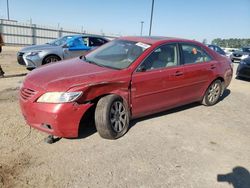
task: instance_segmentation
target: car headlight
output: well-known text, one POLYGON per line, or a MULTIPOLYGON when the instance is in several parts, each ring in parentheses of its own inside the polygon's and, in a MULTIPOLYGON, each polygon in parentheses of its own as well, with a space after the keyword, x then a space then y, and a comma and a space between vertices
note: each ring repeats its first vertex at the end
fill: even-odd
POLYGON ((72 102, 79 98, 82 94, 82 92, 48 92, 44 94, 38 98, 37 102, 42 103, 63 103, 72 102))
POLYGON ((248 58, 249 55, 242 55, 242 59, 248 58))
POLYGON ((39 54, 39 53, 43 51, 33 51, 31 52, 26 53, 27 56, 35 56, 39 54))

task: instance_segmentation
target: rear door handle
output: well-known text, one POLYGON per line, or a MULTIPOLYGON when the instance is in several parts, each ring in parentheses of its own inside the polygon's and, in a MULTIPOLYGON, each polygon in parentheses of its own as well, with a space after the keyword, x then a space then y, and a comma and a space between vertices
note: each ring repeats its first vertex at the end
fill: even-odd
POLYGON ((174 76, 178 77, 176 76, 182 76, 183 74, 183 72, 181 71, 176 71, 174 75, 174 76))
POLYGON ((216 65, 211 65, 211 69, 215 69, 216 67, 216 65))

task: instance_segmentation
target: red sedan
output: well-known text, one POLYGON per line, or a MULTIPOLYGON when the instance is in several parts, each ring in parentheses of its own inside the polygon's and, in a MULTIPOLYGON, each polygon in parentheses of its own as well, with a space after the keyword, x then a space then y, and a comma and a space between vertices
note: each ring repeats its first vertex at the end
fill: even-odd
POLYGON ((23 115, 27 123, 31 126, 40 130, 59 137, 77 137, 79 128, 80 121, 90 109, 94 108, 94 117, 97 130, 101 137, 111 139, 115 139, 124 135, 127 131, 129 127, 129 121, 133 118, 144 116, 155 113, 186 104, 198 101, 205 105, 210 106, 216 104, 219 100, 225 89, 230 83, 232 76, 232 69, 230 61, 226 58, 221 56, 199 42, 181 39, 161 37, 123 37, 106 44, 85 56, 80 57, 44 66, 35 70, 28 74, 20 91, 20 104, 23 115))

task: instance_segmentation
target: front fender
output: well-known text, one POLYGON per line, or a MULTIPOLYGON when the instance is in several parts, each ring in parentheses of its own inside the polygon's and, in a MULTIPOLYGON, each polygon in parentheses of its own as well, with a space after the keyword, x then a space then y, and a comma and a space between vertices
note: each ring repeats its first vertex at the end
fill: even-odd
POLYGON ((129 105, 130 103, 130 95, 129 82, 125 81, 106 81, 108 82, 103 82, 93 83, 83 86, 84 87, 79 86, 71 88, 70 90, 80 90, 84 92, 83 96, 77 101, 80 103, 84 103, 88 101, 92 101, 102 96, 110 94, 115 94, 121 96, 129 105))

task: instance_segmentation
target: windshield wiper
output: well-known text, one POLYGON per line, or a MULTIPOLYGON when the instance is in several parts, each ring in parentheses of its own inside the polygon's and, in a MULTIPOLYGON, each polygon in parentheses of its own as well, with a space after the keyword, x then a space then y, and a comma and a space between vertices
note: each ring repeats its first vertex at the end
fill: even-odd
POLYGON ((100 66, 101 66, 101 65, 93 61, 87 59, 86 56, 82 55, 81 57, 80 55, 80 59, 81 59, 88 63, 93 64, 100 66))

